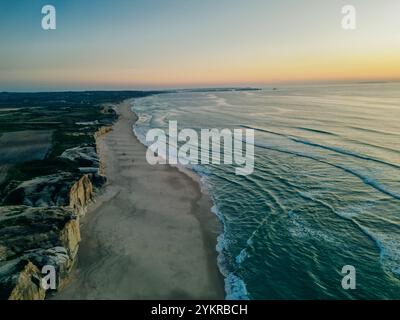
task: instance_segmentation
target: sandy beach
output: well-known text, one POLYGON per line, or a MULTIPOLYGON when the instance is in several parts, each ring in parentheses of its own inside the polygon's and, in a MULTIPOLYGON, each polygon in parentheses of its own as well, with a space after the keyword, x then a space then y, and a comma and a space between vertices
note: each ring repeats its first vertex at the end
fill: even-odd
POLYGON ((224 299, 223 279, 217 267, 215 246, 220 227, 215 216, 210 211, 212 203, 208 196, 200 192, 200 187, 198 182, 173 167, 166 165, 151 166, 146 161, 145 155, 146 149, 133 134, 132 127, 136 117, 131 110, 131 100, 114 106, 120 116, 112 131, 100 138, 98 144, 108 183, 90 207, 86 216, 82 221, 82 237, 76 265, 69 283, 52 299, 224 299))

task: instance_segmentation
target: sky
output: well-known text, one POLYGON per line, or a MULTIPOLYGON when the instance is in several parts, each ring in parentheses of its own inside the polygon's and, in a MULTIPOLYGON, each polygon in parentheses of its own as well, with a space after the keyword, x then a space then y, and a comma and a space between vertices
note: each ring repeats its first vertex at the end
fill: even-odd
POLYGON ((278 0, 52 0, 0 0, 0 91, 84 90, 89 89, 135 89, 270 85, 300 83, 318 83, 322 82, 400 80, 400 0, 394 0, 278 0), (353 30, 344 30, 341 25, 343 5, 352 4, 357 10, 357 28, 353 30), (56 8, 57 29, 44 31, 41 26, 42 7, 49 4, 56 8))

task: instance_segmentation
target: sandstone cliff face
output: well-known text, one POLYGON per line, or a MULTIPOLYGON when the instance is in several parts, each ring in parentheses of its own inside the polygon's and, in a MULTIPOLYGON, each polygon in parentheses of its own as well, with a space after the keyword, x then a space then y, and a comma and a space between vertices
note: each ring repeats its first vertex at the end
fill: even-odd
MULTIPOLYGON (((96 142, 97 142, 100 137, 106 134, 111 131, 112 131, 112 127, 110 126, 103 126, 105 127, 101 127, 95 134, 95 138, 96 142)), ((98 173, 101 175, 103 175, 105 174, 104 165, 100 158, 99 163, 99 169, 98 173)), ((97 154, 100 154, 98 147, 98 143, 96 143, 96 149, 97 154)))
POLYGON ((100 128, 98 129, 100 130, 96 131, 96 132, 94 136, 95 136, 95 140, 96 139, 105 134, 111 131, 112 131, 112 127, 110 126, 104 126, 100 128))
POLYGON ((89 175, 85 175, 73 185, 70 191, 70 195, 69 196, 70 202, 69 206, 77 213, 82 216, 86 213, 87 207, 89 203, 93 200, 93 186, 91 181, 88 176, 89 175))
POLYGON ((83 216, 86 214, 87 208, 90 202, 94 201, 94 197, 96 190, 103 186, 106 181, 106 177, 98 174, 85 174, 71 187, 69 195, 69 207, 73 209, 79 216, 83 216))
POLYGON ((56 284, 57 289, 63 288, 67 280, 74 263, 74 259, 70 257, 64 247, 56 247, 48 249, 39 249, 28 252, 23 256, 7 262, 0 264, 0 271, 2 274, 0 281, 0 285, 2 289, 0 292, 0 299, 17 300, 43 300, 46 296, 46 291, 41 284, 42 279, 46 274, 41 272, 44 266, 52 266, 55 268, 56 284))
POLYGON ((56 207, 40 207, 36 208, 23 206, 0 207, 0 245, 3 249, 0 258, 0 299, 44 299, 45 291, 39 283, 44 275, 40 272, 44 266, 53 266, 56 272, 57 287, 62 286, 67 278, 76 256, 80 240, 79 219, 71 209, 56 207))
POLYGON ((76 249, 73 241, 80 241, 79 226, 79 219, 75 213, 69 208, 55 207, 37 207, 15 206, 0 207, 0 245, 3 249, 0 258, 0 262, 20 256, 31 250, 39 248, 49 248, 61 245, 73 253, 76 249), (69 231, 70 242, 65 241, 65 237, 62 237, 63 233, 69 231))
POLYGON ((63 229, 60 231, 60 235, 59 239, 61 244, 62 244, 62 247, 66 249, 69 256, 73 259, 74 259, 77 253, 79 246, 79 242, 81 241, 80 232, 79 219, 75 219, 67 222, 63 229))
POLYGON ((44 300, 46 292, 45 291, 40 284, 41 274, 38 268, 30 262, 27 262, 20 272, 16 276, 13 288, 9 295, 8 300, 44 300))

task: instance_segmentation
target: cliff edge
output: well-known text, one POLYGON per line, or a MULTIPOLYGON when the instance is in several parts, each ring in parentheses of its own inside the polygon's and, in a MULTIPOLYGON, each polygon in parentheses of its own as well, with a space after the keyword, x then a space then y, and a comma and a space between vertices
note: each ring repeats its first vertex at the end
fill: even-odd
POLYGON ((80 233, 80 218, 84 216, 88 206, 94 199, 95 193, 106 181, 97 152, 97 139, 111 130, 110 126, 99 128, 94 135, 96 146, 85 145, 65 150, 59 157, 74 162, 79 168, 79 173, 63 172, 37 177, 12 186, 9 190, 0 209, 0 299, 21 300, 40 300, 45 299, 47 292, 61 288, 65 283, 74 264, 81 240, 80 233), (50 267, 55 271, 56 288, 47 288, 44 282, 50 267))

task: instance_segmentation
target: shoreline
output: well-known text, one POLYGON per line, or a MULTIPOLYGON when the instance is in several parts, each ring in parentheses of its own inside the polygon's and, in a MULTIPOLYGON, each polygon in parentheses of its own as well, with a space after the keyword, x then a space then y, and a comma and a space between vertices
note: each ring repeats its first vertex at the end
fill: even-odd
POLYGON ((208 194, 202 192, 199 179, 183 172, 178 168, 167 165, 150 166, 145 159, 146 148, 137 138, 133 131, 133 126, 137 119, 136 115, 131 109, 131 99, 113 105, 120 117, 113 126, 113 130, 98 139, 98 149, 108 181, 105 187, 96 197, 96 202, 89 206, 87 215, 82 221, 82 239, 75 267, 66 286, 51 298, 60 300, 71 299, 225 299, 224 280, 218 268, 216 246, 221 227, 217 218, 211 211, 212 201, 208 194))

